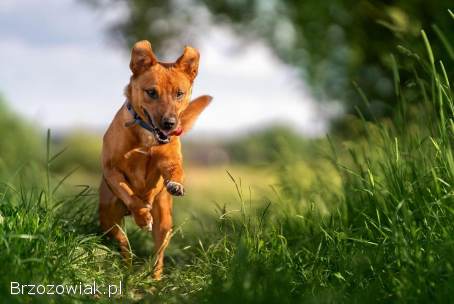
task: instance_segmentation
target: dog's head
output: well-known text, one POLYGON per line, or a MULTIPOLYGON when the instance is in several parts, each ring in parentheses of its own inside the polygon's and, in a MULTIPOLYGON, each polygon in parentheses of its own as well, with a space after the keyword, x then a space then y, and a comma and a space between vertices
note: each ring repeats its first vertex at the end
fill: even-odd
POLYGON ((191 47, 185 47, 182 55, 173 63, 163 63, 158 61, 152 50, 151 44, 144 40, 136 43, 132 50, 130 68, 133 74, 127 89, 126 94, 133 106, 136 112, 146 121, 150 120, 153 125, 160 130, 165 137, 174 134, 180 135, 183 131, 187 131, 199 115, 210 101, 211 97, 207 96, 203 96, 190 103, 192 85, 198 71, 199 59, 199 54, 197 50, 191 47))

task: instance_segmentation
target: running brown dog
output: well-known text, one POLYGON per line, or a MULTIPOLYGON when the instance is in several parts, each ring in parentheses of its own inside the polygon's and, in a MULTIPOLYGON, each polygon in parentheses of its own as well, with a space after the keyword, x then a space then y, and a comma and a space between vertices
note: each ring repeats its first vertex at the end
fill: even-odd
POLYGON ((170 240, 172 225, 172 195, 179 196, 184 195, 181 145, 179 136, 189 130, 199 115, 211 101, 211 96, 201 96, 190 102, 193 82, 198 72, 199 54, 197 50, 186 46, 180 58, 175 63, 164 63, 157 60, 148 41, 139 41, 133 46, 130 64, 132 75, 129 83, 125 90, 126 102, 117 113, 103 138, 102 162, 103 176, 100 188, 99 215, 102 229, 119 242, 121 254, 127 261, 131 259, 128 240, 120 226, 125 215, 132 215, 138 226, 152 232, 155 244, 156 260, 153 277, 160 280, 163 269, 164 251, 170 240))

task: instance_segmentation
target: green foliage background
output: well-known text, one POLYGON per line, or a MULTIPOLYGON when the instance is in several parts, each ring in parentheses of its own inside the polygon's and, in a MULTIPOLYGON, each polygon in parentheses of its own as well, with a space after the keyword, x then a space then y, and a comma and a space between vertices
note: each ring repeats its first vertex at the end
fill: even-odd
MULTIPOLYGON (((237 0, 151 1, 135 0, 131 1, 115 0, 113 1, 93 1, 101 5, 107 5, 112 2, 123 2, 129 12, 128 17, 112 29, 116 39, 123 38, 124 46, 128 48, 138 40, 149 39, 161 54, 185 44, 197 45, 199 37, 204 37, 209 27, 213 24, 233 29, 236 35, 246 44, 252 40, 262 40, 284 62, 300 70, 302 78, 309 84, 316 98, 323 101, 338 100, 343 102, 348 112, 356 114, 356 107, 360 107, 364 116, 369 119, 382 116, 390 116, 398 105, 395 100, 392 69, 393 62, 389 55, 398 51, 398 44, 420 54, 424 49, 419 42, 420 32, 423 28, 432 37, 431 44, 434 53, 440 58, 445 58, 448 62, 454 60, 454 51, 448 42, 454 41, 454 33, 440 30, 452 27, 452 20, 446 11, 453 8, 452 1, 446 0, 429 1, 419 0, 412 1, 404 0, 337 0, 327 1, 307 0, 303 1, 295 0, 237 0), (357 84, 366 94, 371 102, 369 107, 364 106, 353 82, 357 84)), ((399 65, 407 67, 399 74, 403 84, 414 79, 410 67, 414 62, 408 58, 399 58, 399 65)), ((454 76, 451 70, 446 70, 451 80, 454 76)), ((237 52, 241 52, 241 43, 235 47, 237 52)))

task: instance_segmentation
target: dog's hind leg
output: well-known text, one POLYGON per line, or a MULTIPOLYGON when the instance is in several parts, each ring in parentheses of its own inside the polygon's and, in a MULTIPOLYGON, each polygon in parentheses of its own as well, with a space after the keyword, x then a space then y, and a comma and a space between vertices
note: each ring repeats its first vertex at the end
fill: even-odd
POLYGON ((124 259, 129 263, 131 262, 131 257, 129 243, 127 237, 121 228, 123 217, 129 213, 127 207, 111 191, 104 179, 103 179, 100 186, 99 193, 99 216, 101 229, 119 242, 120 252, 124 259))
POLYGON ((164 265, 164 252, 170 241, 172 234, 172 197, 164 188, 155 198, 153 203, 152 214, 154 219, 153 226, 153 235, 155 247, 156 260, 155 261, 153 277, 157 280, 161 279, 162 274, 164 265))

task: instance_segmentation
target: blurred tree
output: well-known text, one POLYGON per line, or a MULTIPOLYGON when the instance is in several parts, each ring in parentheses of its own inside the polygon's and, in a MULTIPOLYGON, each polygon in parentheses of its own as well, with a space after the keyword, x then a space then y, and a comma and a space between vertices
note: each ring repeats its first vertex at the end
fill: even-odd
POLYGON ((79 168, 86 172, 94 174, 99 174, 101 169, 100 160, 102 141, 98 134, 94 134, 90 132, 76 129, 69 133, 63 134, 53 139, 53 150, 58 151, 65 150, 53 163, 52 169, 56 172, 62 173, 66 173, 76 168, 79 168))
MULTIPOLYGON (((262 39, 284 62, 300 68, 302 77, 311 85, 315 96, 321 100, 340 100, 345 103, 349 112, 353 112, 354 107, 362 104, 352 81, 356 82, 370 100, 370 111, 360 107, 367 116, 372 114, 376 116, 388 115, 395 108, 395 103, 390 54, 394 52, 398 43, 415 50, 423 46, 420 42, 420 31, 423 27, 429 34, 433 48, 438 53, 436 57, 454 59, 454 51, 444 47, 443 40, 454 40, 454 31, 449 31, 444 38, 433 24, 446 29, 451 27, 453 22, 446 10, 452 7, 452 0, 382 0, 333 0, 329 1, 311 0, 215 0, 178 0, 168 1, 146 0, 95 0, 95 3, 107 5, 113 2, 123 2, 128 9, 128 15, 124 22, 116 25, 114 32, 119 33, 128 47, 134 42, 141 39, 149 39, 158 50, 171 48, 175 43, 187 43, 206 34, 207 28, 210 24, 226 25, 234 29, 238 36, 247 39, 262 39)), ((403 72, 400 80, 405 83, 410 77, 403 72)), ((399 65, 405 65, 407 61, 399 60, 399 65)))
POLYGON ((284 126, 275 125, 264 129, 255 131, 242 136, 237 137, 225 143, 225 147, 232 162, 259 165, 268 164, 281 160, 284 156, 284 154, 297 155, 306 154, 310 153, 309 149, 305 149, 307 146, 307 141, 293 130, 284 126))
POLYGON ((27 122, 21 118, 8 107, 2 97, 0 95, 0 175, 6 172, 13 172, 18 169, 18 167, 37 160, 42 160, 44 157, 43 147, 45 146, 40 135, 33 124, 27 122))

